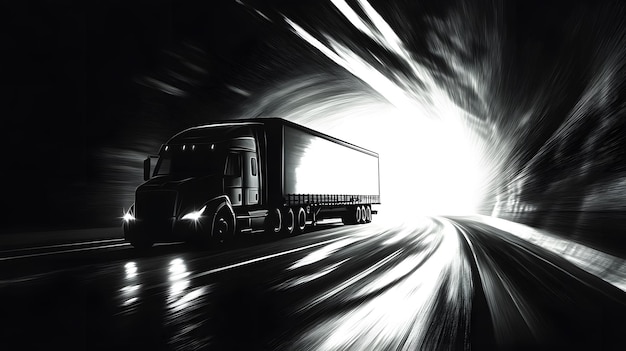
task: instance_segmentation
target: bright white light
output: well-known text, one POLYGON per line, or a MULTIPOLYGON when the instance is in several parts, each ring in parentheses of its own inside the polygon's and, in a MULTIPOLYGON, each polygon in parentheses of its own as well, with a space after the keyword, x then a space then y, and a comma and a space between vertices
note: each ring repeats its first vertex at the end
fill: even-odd
MULTIPOLYGON (((483 191, 489 178, 488 174, 491 167, 484 157, 482 144, 478 143, 464 126, 462 117, 453 118, 451 114, 460 114, 459 109, 454 106, 439 104, 436 108, 425 106, 404 110, 384 101, 363 94, 350 96, 348 101, 327 105, 323 110, 323 117, 313 118, 305 109, 311 109, 310 105, 284 113, 285 118, 377 152, 380 157, 380 187, 382 207, 379 214, 383 216, 400 216, 410 218, 425 214, 458 214, 475 213, 482 200, 483 191)), ((319 109, 312 109, 319 115, 319 109)), ((334 154, 328 158, 334 159, 334 154)))
POLYGON ((126 263, 124 267, 125 267, 126 278, 129 279, 136 277, 137 273, 137 267, 135 262, 130 262, 126 263))
POLYGON ((178 258, 176 258, 170 262, 169 273, 170 271, 170 278, 169 276, 170 281, 179 281, 185 278, 190 274, 187 270, 187 269, 186 265, 182 259, 178 258))
POLYGON ((124 221, 129 222, 135 220, 135 218, 133 214, 132 214, 130 210, 124 214, 122 218, 124 221))
POLYGON ((203 208, 198 211, 194 211, 189 213, 185 215, 180 219, 184 220, 190 220, 197 221, 200 219, 206 208, 206 204, 203 208))
MULTIPOLYGON (((347 194, 378 195, 379 185, 377 180, 378 170, 378 160, 374 157, 336 144, 321 138, 314 138, 304 151, 303 157, 298 160, 299 165, 295 169, 295 188, 292 193, 303 194, 347 194)), ((287 188, 286 192, 292 192, 292 188, 287 188)), ((291 166, 286 163, 286 167, 291 166)))
POLYGON ((122 292, 127 293, 133 293, 137 291, 142 286, 139 284, 135 284, 137 285, 132 285, 126 286, 121 289, 122 292))
POLYGON ((204 295, 206 291, 206 287, 201 287, 191 291, 177 300, 172 303, 168 306, 173 312, 177 312, 184 309, 188 307, 196 300, 204 295))
MULTIPOLYGON (((355 93, 317 101, 304 96, 316 96, 315 91, 303 92, 301 98, 295 97, 291 106, 283 106, 271 113, 375 151, 380 154, 380 184, 382 208, 381 214, 413 217, 424 214, 461 214, 478 212, 485 190, 489 187, 494 167, 485 157, 486 142, 468 127, 468 123, 473 123, 472 127, 485 129, 484 123, 458 106, 438 85, 429 70, 416 62, 392 27, 365 1, 357 1, 364 13, 363 19, 343 0, 332 0, 335 7, 359 30, 387 49, 404 62, 411 72, 409 76, 380 71, 367 60, 341 42, 327 35, 323 42, 286 17, 286 23, 296 35, 370 87, 380 96, 367 92, 355 83, 355 93)), ((320 85, 309 85, 310 89, 325 89, 320 85)), ((281 91, 271 93, 282 101, 281 91)))
POLYGON ((170 298, 173 298, 180 294, 187 289, 190 285, 190 281, 185 279, 185 280, 174 280, 170 286, 170 298))
POLYGON ((127 306, 132 304, 136 302, 138 299, 137 297, 133 297, 127 300, 123 303, 123 306, 127 306))

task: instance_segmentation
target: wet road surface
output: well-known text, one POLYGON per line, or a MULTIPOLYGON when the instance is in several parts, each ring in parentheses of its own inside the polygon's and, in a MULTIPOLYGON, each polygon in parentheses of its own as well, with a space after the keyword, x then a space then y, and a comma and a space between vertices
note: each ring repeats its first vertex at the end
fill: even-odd
POLYGON ((0 262, 0 349, 144 349, 291 350, 542 349, 623 349, 626 327, 626 293, 547 250, 477 220, 454 218, 426 218, 410 225, 388 226, 376 223, 360 226, 327 225, 296 237, 277 240, 252 238, 229 247, 201 250, 178 244, 158 246, 142 254, 117 241, 59 250, 51 255, 20 251, 4 253, 0 262))

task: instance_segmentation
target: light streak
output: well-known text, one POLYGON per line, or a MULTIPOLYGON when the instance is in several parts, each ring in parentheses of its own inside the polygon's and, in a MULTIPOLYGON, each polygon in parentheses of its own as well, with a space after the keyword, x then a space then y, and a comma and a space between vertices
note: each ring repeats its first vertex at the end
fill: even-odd
POLYGON ((308 283, 312 281, 320 278, 327 275, 335 270, 340 266, 349 260, 348 258, 337 263, 321 269, 315 273, 303 276, 290 279, 278 285, 276 288, 280 290, 283 290, 295 287, 304 284, 308 283))
POLYGON ((466 346, 469 341, 467 331, 457 327, 469 324, 472 296, 471 271, 467 258, 463 255, 459 234, 448 221, 440 222, 442 230, 437 233, 441 238, 432 242, 429 248, 414 255, 410 250, 396 250, 336 287, 311 300, 297 312, 307 314, 309 309, 321 303, 331 301, 348 306, 318 322, 297 339, 294 347, 319 350, 374 349, 398 350, 433 349, 446 348, 444 343, 459 337, 466 346), (438 334, 452 332, 444 341, 428 338, 429 333, 438 334), (441 293, 445 298, 445 310, 436 312, 441 293), (356 300, 360 303, 350 304, 356 300))
POLYGON ((359 240, 362 240, 359 238, 350 237, 339 241, 333 242, 314 251, 298 261, 288 268, 290 270, 296 269, 305 266, 313 264, 322 260, 328 257, 340 249, 346 246, 350 245, 359 240))
MULTIPOLYGON (((298 77, 296 81, 278 87, 261 98, 253 108, 268 115, 280 116, 376 151, 380 156, 380 168, 381 196, 385 215, 393 214, 397 217, 412 217, 423 214, 457 214, 478 212, 493 185, 496 165, 489 158, 486 150, 489 146, 484 135, 478 135, 475 129, 488 134, 493 133, 493 127, 457 105, 441 87, 428 69, 421 65, 389 24, 367 1, 358 1, 361 12, 357 13, 345 1, 333 0, 332 4, 349 23, 403 63, 403 71, 395 71, 386 66, 384 71, 328 33, 317 37, 289 18, 283 17, 287 27, 299 38, 366 85, 347 80, 342 81, 345 90, 337 94, 327 93, 328 83, 317 77, 298 77), (273 105, 274 100, 282 103, 273 105)), ((465 69, 464 74, 474 87, 478 87, 477 78, 471 76, 472 72, 465 69)))

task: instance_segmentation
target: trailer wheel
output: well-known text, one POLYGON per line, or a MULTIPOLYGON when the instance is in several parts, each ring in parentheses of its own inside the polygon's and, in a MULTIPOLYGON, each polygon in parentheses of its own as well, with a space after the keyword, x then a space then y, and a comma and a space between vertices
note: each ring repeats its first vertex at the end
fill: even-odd
POLYGON ((288 208, 284 211, 283 215, 284 221, 283 228, 284 234, 288 235, 292 235, 294 233, 295 225, 295 216, 294 212, 292 208, 288 208))
POLYGON ((362 211, 362 207, 361 206, 357 206, 355 210, 355 220, 357 224, 362 223, 363 215, 362 211))
POLYGON ((360 224, 364 224, 367 223, 367 212, 365 212, 365 207, 367 206, 359 206, 359 207, 361 210, 361 220, 359 222, 360 224))
POLYGON ((366 205, 365 208, 365 213, 366 213, 365 217, 365 221, 366 223, 370 223, 372 220, 372 212, 371 207, 370 205, 366 205))
POLYGON ((298 233, 303 233, 306 227, 306 214, 305 209, 301 207, 298 209, 298 213, 296 219, 297 219, 297 223, 296 232, 298 233))

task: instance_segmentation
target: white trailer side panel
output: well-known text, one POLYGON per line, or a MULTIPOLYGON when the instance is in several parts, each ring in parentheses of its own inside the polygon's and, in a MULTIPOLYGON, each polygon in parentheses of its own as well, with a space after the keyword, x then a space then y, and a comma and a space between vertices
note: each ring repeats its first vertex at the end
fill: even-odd
POLYGON ((310 134, 304 131, 285 126, 284 131, 284 193, 288 195, 299 194, 334 194, 368 196, 379 196, 379 169, 378 156, 374 153, 358 149, 345 144, 310 134))

